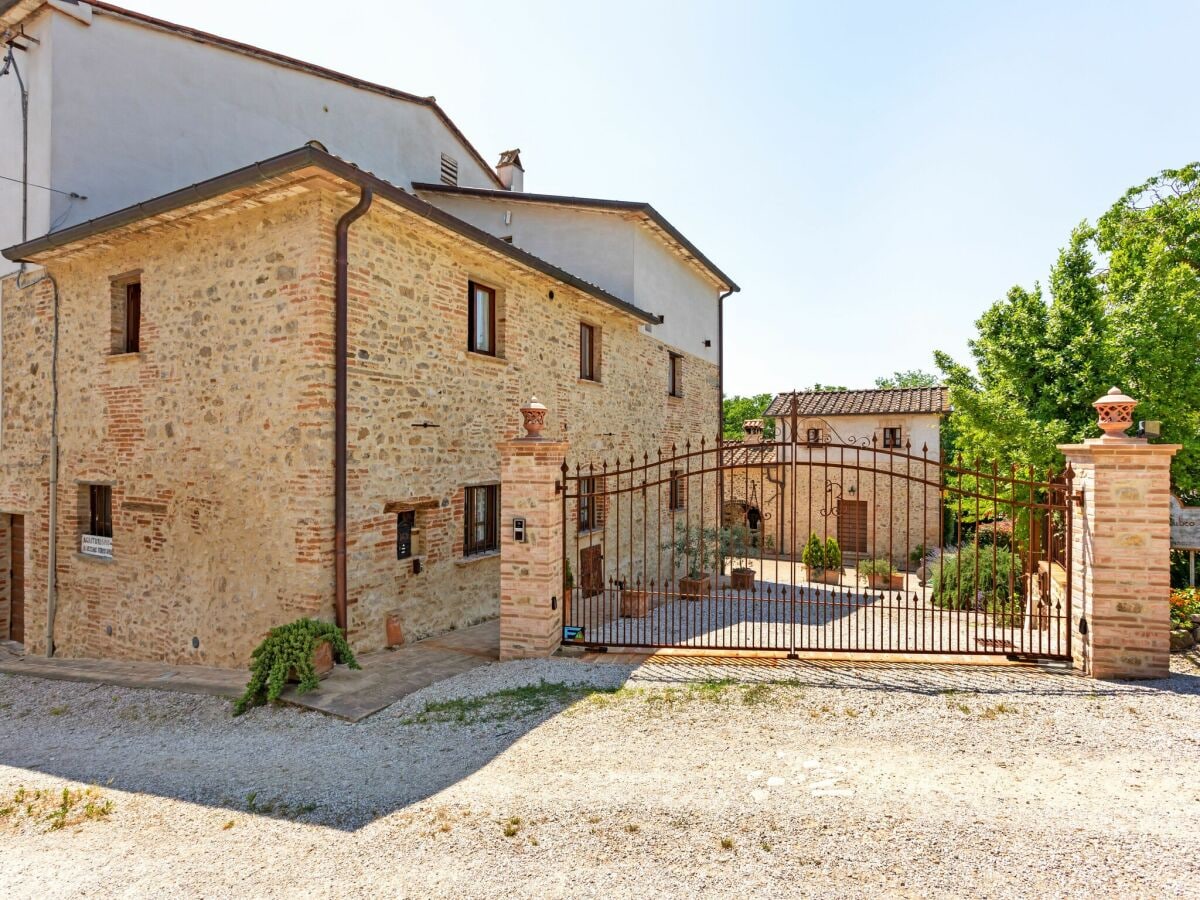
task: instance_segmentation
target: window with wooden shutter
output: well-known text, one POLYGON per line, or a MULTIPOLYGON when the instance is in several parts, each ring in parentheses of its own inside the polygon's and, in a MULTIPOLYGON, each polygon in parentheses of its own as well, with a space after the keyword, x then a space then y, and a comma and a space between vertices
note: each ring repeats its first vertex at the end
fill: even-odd
POLYGON ((486 485, 466 487, 464 495, 464 517, 465 521, 464 556, 469 556, 498 551, 499 547, 499 485, 486 485))
POLYGON ((899 427, 886 427, 882 429, 883 445, 884 449, 898 449, 902 447, 902 429, 899 427))
POLYGON ((89 485, 89 510, 90 514, 88 535, 112 538, 112 488, 108 485, 94 485, 89 485))
POLYGON ((132 354, 141 351, 142 285, 139 271, 134 271, 110 278, 111 313, 110 318, 110 352, 114 355, 132 354))
POLYGON ((593 476, 580 479, 578 483, 580 495, 578 505, 577 529, 580 533, 603 528, 605 523, 607 499, 605 491, 605 479, 601 476, 593 476))
POLYGON ((669 355, 668 386, 668 394, 672 397, 682 397, 683 376, 682 367, 683 360, 682 355, 672 352, 669 355))
POLYGON ((669 508, 672 510, 682 510, 686 504, 686 477, 684 473, 679 470, 672 470, 670 473, 669 486, 669 508))

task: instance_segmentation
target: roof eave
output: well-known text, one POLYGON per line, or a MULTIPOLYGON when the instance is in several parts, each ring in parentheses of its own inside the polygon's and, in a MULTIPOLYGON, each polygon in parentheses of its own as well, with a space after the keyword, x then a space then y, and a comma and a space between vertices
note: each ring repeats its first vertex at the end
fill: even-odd
POLYGON ((12 262, 38 262, 38 257, 87 238, 195 203, 203 202, 232 191, 312 165, 318 166, 345 180, 371 189, 381 197, 463 237, 557 280, 648 324, 660 324, 662 317, 642 309, 558 267, 500 239, 319 148, 310 144, 71 227, 4 249, 1 254, 12 262))
POLYGON ((413 182, 414 191, 510 202, 540 203, 610 211, 642 213, 665 232, 688 253, 692 255, 698 264, 731 293, 740 292, 740 287, 718 267, 668 220, 648 202, 612 200, 607 199, 486 189, 422 182, 413 182))

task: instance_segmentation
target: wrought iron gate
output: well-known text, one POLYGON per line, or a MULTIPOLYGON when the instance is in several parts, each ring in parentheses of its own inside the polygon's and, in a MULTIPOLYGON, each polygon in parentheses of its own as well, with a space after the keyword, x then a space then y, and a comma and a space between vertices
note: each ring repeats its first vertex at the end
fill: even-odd
POLYGON ((942 461, 939 448, 914 448, 893 432, 835 442, 822 429, 810 429, 802 441, 794 417, 786 440, 697 445, 562 469, 564 640, 588 646, 741 650, 980 654, 1065 659, 1071 656, 1071 530, 1072 474, 942 461))

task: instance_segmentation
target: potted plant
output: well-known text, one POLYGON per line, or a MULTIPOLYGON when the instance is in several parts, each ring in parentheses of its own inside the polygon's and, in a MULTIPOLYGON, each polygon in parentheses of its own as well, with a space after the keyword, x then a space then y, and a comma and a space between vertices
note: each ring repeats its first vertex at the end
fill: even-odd
POLYGON ((840 548, 835 538, 830 538, 824 543, 816 533, 812 532, 802 551, 802 561, 807 568, 807 580, 811 582, 828 583, 836 583, 840 582, 842 558, 840 548))
POLYGON ((835 537, 830 536, 825 543, 824 552, 825 567, 828 573, 832 573, 832 578, 833 582, 840 582, 842 571, 843 558, 839 543, 835 537))
POLYGON ((288 681, 296 681, 298 694, 318 689, 320 678, 332 670, 334 661, 344 663, 353 669, 361 668, 340 630, 333 624, 302 617, 289 624, 273 628, 252 653, 250 668, 251 675, 245 693, 235 702, 234 715, 239 715, 251 707, 278 700, 288 681))
POLYGON ((673 552, 676 565, 686 566, 687 575, 679 579, 679 594, 683 599, 698 600, 711 592, 711 575, 707 569, 712 553, 712 545, 718 538, 715 529, 705 529, 680 523, 677 527, 674 539, 663 544, 661 549, 673 552))
POLYGON ((857 565, 857 572, 860 580, 866 580, 871 589, 881 590, 900 589, 902 585, 903 576, 895 572, 892 563, 886 559, 878 558, 859 561, 857 565))
POLYGON ((621 587, 620 598, 620 616, 641 618, 646 617, 652 607, 651 603, 652 593, 642 588, 640 582, 636 588, 627 588, 623 580, 619 583, 621 587))
POLYGON ((730 586, 733 591, 754 591, 756 572, 749 564, 757 548, 753 544, 753 537, 748 526, 736 525, 721 530, 721 543, 722 555, 730 557, 734 564, 731 570, 730 586))

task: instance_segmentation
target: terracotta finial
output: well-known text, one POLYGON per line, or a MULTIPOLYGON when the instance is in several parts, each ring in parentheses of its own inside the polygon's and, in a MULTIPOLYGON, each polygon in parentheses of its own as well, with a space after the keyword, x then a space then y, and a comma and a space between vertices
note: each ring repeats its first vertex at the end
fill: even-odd
POLYGON ((1114 386, 1105 395, 1092 404, 1098 413, 1098 425, 1106 438, 1117 438, 1124 437, 1126 432, 1133 424, 1132 413, 1138 402, 1125 394, 1118 388, 1114 386))
POLYGON ((536 397, 531 397, 529 403, 521 408, 523 419, 523 425, 526 431, 526 439, 541 439, 541 433, 545 426, 545 419, 547 411, 547 407, 539 402, 536 397))

